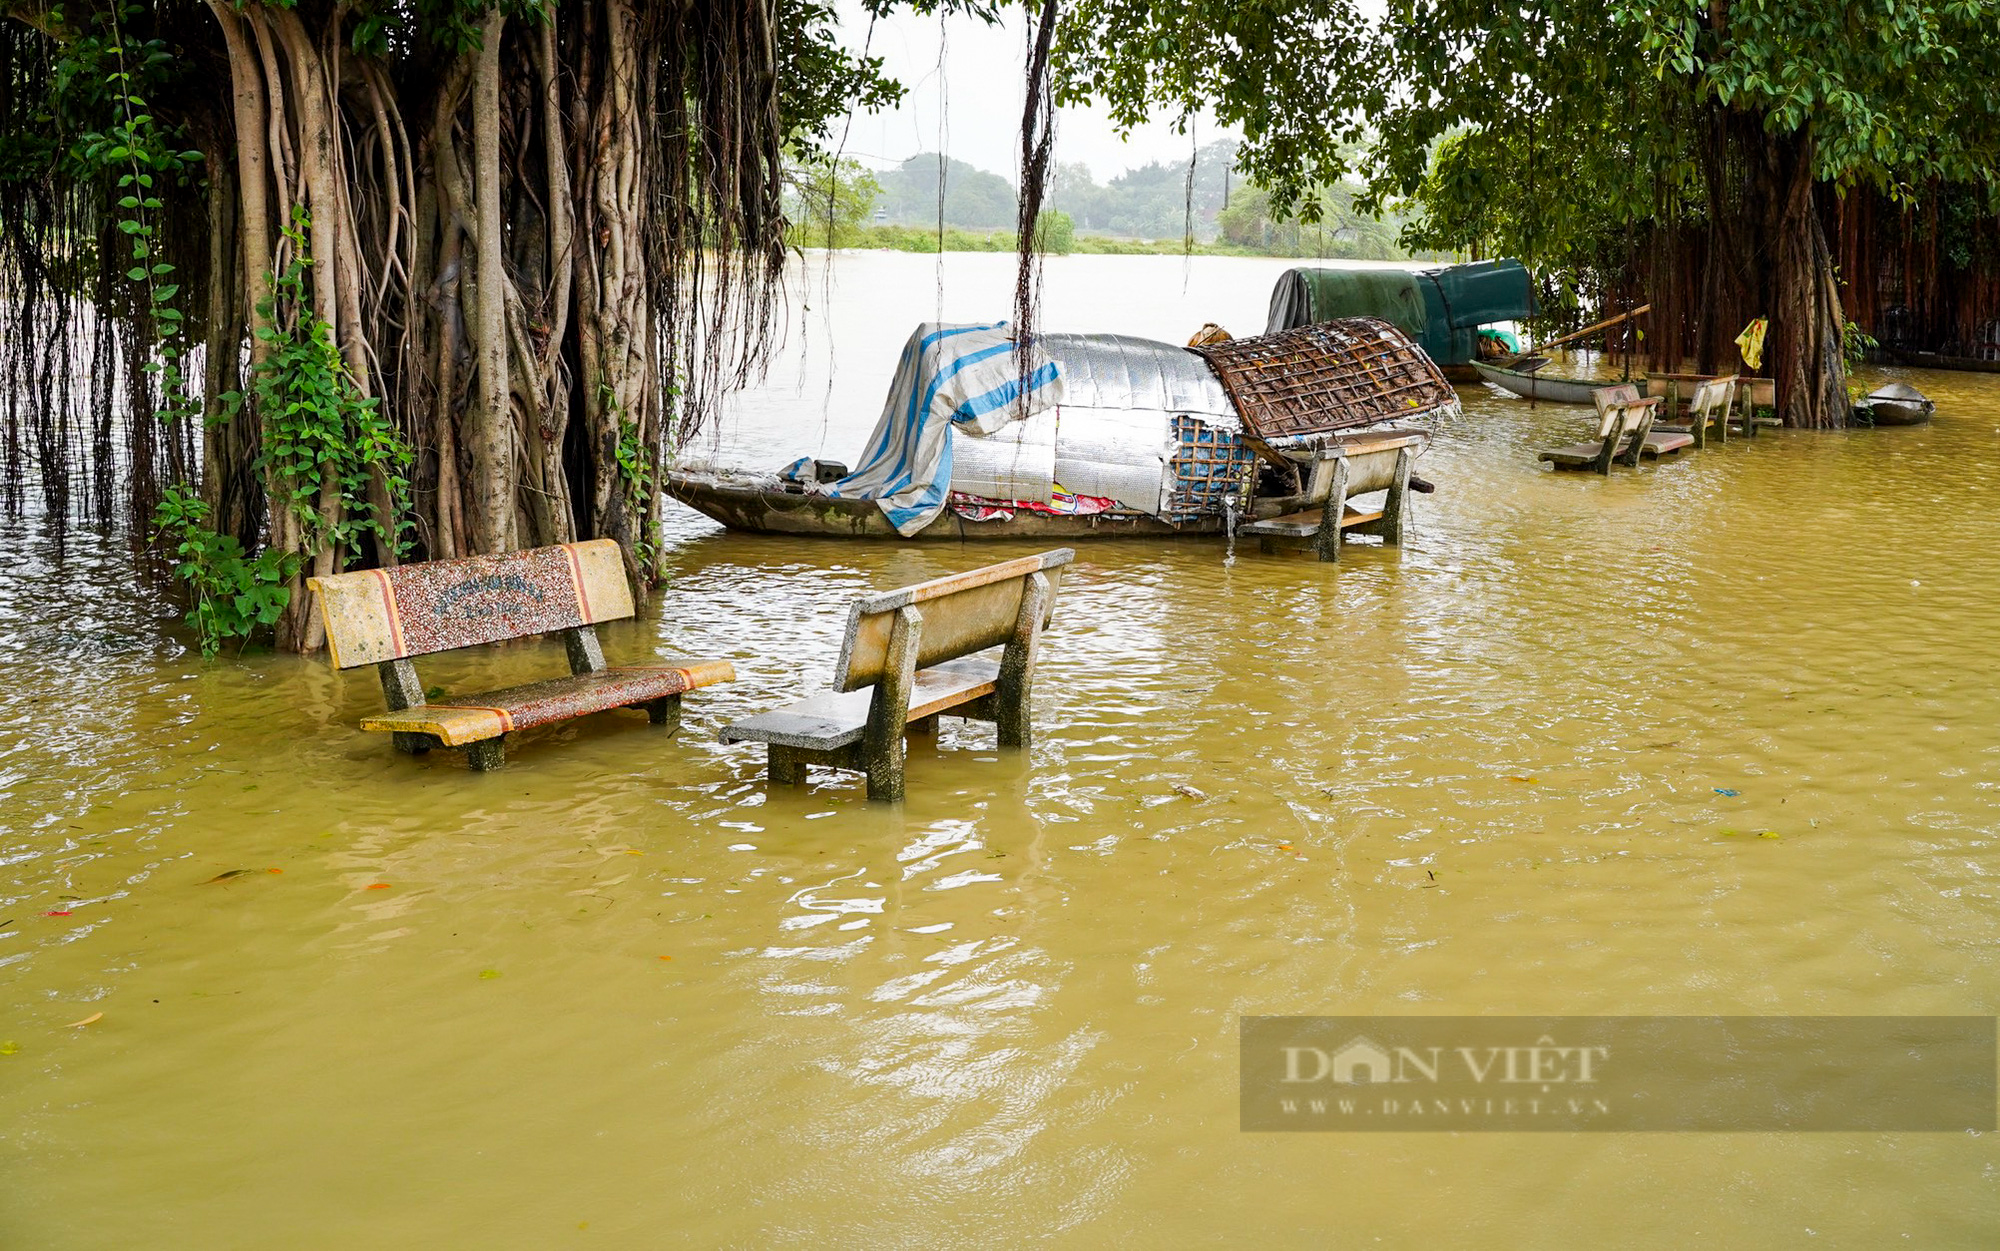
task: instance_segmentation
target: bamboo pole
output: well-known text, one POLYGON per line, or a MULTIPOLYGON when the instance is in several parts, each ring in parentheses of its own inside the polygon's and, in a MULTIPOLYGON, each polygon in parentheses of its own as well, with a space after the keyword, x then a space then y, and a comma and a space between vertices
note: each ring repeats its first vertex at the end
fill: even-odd
POLYGON ((1533 350, 1537 352, 1543 352, 1620 324, 1627 320, 1649 312, 1652 306, 1649 302, 1623 314, 1587 327, 1544 344, 1537 345, 1533 350))

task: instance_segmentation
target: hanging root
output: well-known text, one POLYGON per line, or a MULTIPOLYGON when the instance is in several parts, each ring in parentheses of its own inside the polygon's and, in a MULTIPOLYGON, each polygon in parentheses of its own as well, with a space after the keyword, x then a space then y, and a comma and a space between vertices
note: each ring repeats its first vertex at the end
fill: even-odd
POLYGON ((1055 110, 1050 68, 1050 47, 1058 16, 1059 0, 1043 0, 1039 15, 1029 27, 1026 94, 1021 131, 1021 174, 1017 226, 1017 275, 1014 315, 1016 337, 1017 401, 1022 418, 1028 413, 1033 340, 1039 315, 1042 243, 1039 234, 1055 127, 1055 110))

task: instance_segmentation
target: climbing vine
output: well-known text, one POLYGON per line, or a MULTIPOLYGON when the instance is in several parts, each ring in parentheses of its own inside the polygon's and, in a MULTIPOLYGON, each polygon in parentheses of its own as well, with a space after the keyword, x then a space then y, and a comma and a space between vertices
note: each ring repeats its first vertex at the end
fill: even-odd
POLYGON ((274 625, 290 602, 288 581, 299 569, 300 557, 268 546, 252 558, 236 538, 215 532, 210 508, 193 489, 179 484, 169 487, 154 514, 154 545, 174 559, 174 575, 187 586, 192 603, 185 621, 196 630, 204 656, 217 654, 226 639, 247 639, 257 630, 274 625))
MULTIPOLYGON (((332 328, 310 311, 305 234, 311 223, 302 209, 284 232, 295 256, 282 273, 271 276, 272 295, 260 304, 256 335, 266 352, 252 373, 251 388, 262 422, 263 465, 274 501, 298 523, 303 550, 288 552, 269 546, 253 560, 235 537, 216 533, 208 506, 185 484, 171 487, 153 515, 156 541, 171 545, 175 574, 189 589, 193 603, 186 621, 197 630, 204 654, 213 654, 223 642, 275 624, 291 602, 290 583, 309 558, 332 547, 338 569, 360 560, 371 537, 379 549, 406 556, 410 548, 411 500, 406 471, 414 456, 407 442, 381 413, 379 398, 362 396, 332 338, 332 328)), ((242 392, 226 392, 215 423, 230 421, 246 402, 242 392)))
MULTIPOLYGON (((267 353, 252 373, 252 388, 263 423, 264 462, 274 495, 299 523, 305 553, 318 554, 332 544, 340 568, 360 558, 370 536, 400 558, 410 552, 410 487, 405 473, 414 456, 404 436, 382 415, 380 397, 362 395, 333 339, 332 326, 312 313, 305 275, 312 263, 307 247, 308 215, 300 209, 283 233, 295 257, 272 280, 272 295, 260 303, 256 336, 267 353)), ((231 412, 243 401, 240 392, 223 395, 231 412)))

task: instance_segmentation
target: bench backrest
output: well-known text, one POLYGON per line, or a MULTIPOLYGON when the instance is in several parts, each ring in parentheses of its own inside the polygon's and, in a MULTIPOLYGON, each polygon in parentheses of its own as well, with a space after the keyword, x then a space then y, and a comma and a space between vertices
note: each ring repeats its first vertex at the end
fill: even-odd
POLYGON ((335 667, 344 669, 632 617, 635 608, 617 542, 602 539, 487 556, 413 564, 312 578, 307 584, 317 593, 335 667))
POLYGON ((1733 401, 1738 378, 1733 375, 1700 382, 1690 398, 1690 416, 1693 423, 1700 424, 1717 420, 1726 420, 1733 401))
POLYGON ((1609 439, 1615 436, 1622 442, 1624 435, 1637 432, 1641 438, 1650 430, 1655 409, 1662 402, 1659 397, 1641 398, 1635 384, 1622 384, 1593 390, 1592 396, 1599 418, 1597 439, 1609 439))
POLYGON ((1614 414, 1640 399, 1638 387, 1631 383, 1593 389, 1592 398, 1599 417, 1599 438, 1608 437, 1613 431, 1614 414))
POLYGON ((1043 572, 1050 583, 1041 625, 1045 627, 1052 614, 1062 568, 1074 559, 1073 549, 1060 549, 942 578, 870 597, 852 606, 833 687, 842 693, 874 685, 883 679, 891 632, 899 609, 913 606, 923 615, 916 666, 921 669, 1012 641, 1029 578, 1043 572))

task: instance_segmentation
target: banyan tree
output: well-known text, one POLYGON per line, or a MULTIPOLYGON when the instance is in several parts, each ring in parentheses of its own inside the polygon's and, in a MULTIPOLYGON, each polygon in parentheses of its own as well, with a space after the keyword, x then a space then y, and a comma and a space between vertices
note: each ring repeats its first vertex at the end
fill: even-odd
POLYGON ((814 150, 830 119, 896 89, 834 42, 830 7, 806 0, 159 0, 0 0, 0 392, 6 509, 42 511, 45 522, 122 521, 177 561, 209 638, 269 623, 284 647, 318 644, 302 580, 318 571, 594 537, 619 539, 642 585, 657 559, 649 543, 663 449, 767 349, 782 272, 781 162, 814 150))

